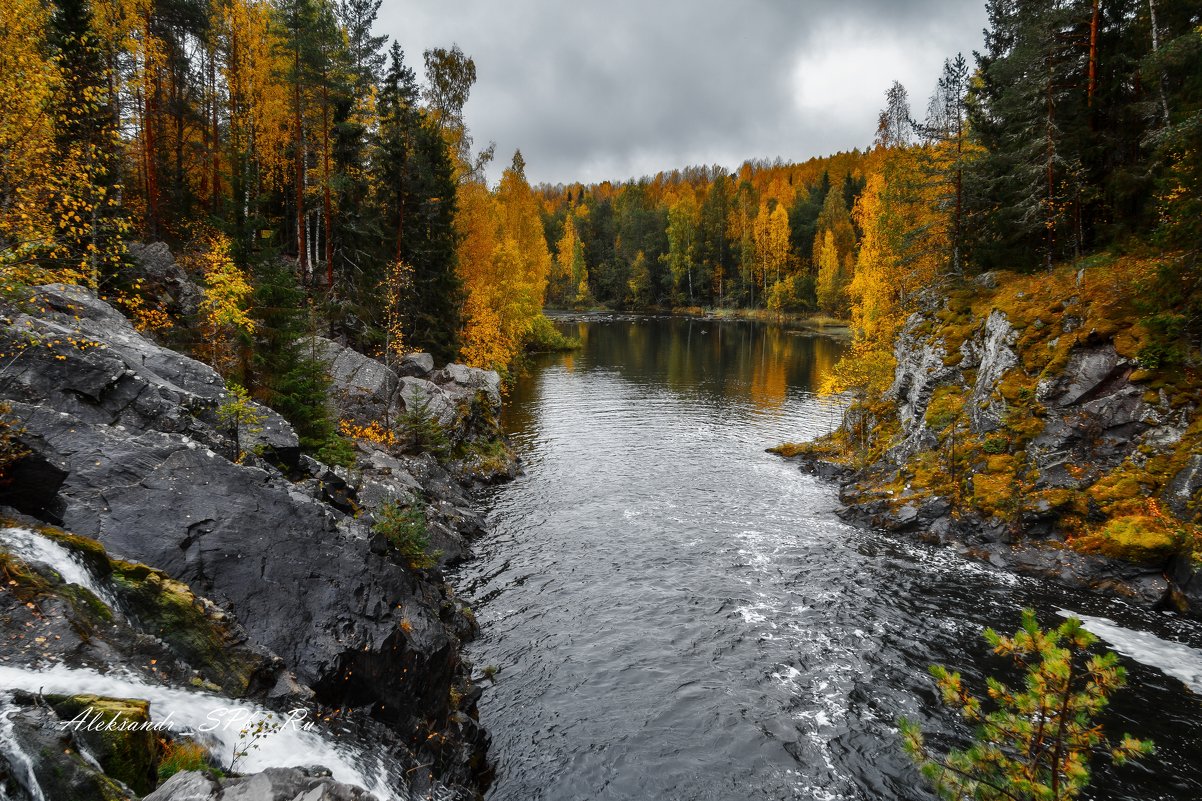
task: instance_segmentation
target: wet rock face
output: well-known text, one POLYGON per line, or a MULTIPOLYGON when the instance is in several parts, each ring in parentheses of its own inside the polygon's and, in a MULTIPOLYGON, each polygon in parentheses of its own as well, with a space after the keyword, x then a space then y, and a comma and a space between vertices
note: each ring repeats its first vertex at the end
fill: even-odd
POLYGON ((72 799, 113 801, 132 800, 138 798, 133 790, 110 777, 81 752, 81 745, 85 746, 43 700, 26 693, 13 693, 12 700, 0 703, 0 713, 5 716, 0 743, 0 779, 5 797, 18 801, 31 801, 39 797, 49 800, 72 799))
MULTIPOLYGON (((283 658, 303 682, 329 688, 328 702, 338 706, 346 655, 390 663, 421 663, 432 683, 446 686, 457 667, 457 640, 437 621, 441 598, 435 589, 370 547, 370 533, 364 525, 303 494, 280 476, 261 468, 233 464, 180 435, 153 431, 137 436, 42 408, 14 404, 15 413, 36 436, 36 447, 68 474, 60 490, 64 528, 100 541, 112 552, 159 568, 232 611, 254 641, 283 658), (430 622, 398 639, 399 624, 404 619, 430 622)), ((447 701, 431 691, 414 697, 408 677, 381 669, 372 700, 387 706, 392 717, 406 718, 419 710, 440 710, 447 701)))

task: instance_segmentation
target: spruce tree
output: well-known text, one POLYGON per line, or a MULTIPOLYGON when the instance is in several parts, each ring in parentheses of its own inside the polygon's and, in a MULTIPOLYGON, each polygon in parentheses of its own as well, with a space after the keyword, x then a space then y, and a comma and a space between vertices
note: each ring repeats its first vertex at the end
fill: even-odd
POLYGON ((292 271, 277 258, 267 258, 257 266, 253 313, 256 321, 254 339, 254 370, 256 394, 294 426, 303 450, 315 451, 328 443, 334 435, 334 427, 327 410, 326 398, 330 380, 324 366, 309 350, 305 342, 313 333, 304 291, 299 287, 292 271))
MULTIPOLYGON (((462 321, 463 288, 456 271, 457 237, 454 226, 456 187, 454 165, 440 127, 417 106, 418 91, 414 72, 405 64, 403 51, 395 42, 390 52, 390 64, 381 89, 379 109, 380 117, 373 160, 378 190, 375 199, 385 244, 383 263, 404 263, 412 269, 412 286, 400 299, 403 337, 409 348, 430 351, 440 362, 457 359, 462 321)), ((377 304, 373 317, 377 327, 386 315, 377 304)))

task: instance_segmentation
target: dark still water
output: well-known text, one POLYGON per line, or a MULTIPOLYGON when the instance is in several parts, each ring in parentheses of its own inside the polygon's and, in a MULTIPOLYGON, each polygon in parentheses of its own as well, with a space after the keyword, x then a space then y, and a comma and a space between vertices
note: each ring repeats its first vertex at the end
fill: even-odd
POLYGON ((671 319, 635 319, 570 324, 586 345, 576 354, 546 357, 508 400, 508 424, 527 473, 491 496, 493 532, 476 546, 480 557, 460 570, 455 582, 474 604, 484 632, 470 652, 476 664, 500 669, 480 704, 482 721, 492 733, 497 774, 491 801, 634 799, 930 799, 900 748, 895 723, 900 715, 920 718, 927 729, 947 730, 956 718, 938 706, 926 669, 933 661, 959 667, 971 682, 999 668, 979 637, 986 624, 1013 632, 1023 605, 1034 605, 1046 625, 1064 608, 1091 617, 1095 630, 1140 660, 1125 658, 1133 686, 1115 700, 1107 729, 1155 738, 1161 752, 1143 768, 1099 769, 1092 799, 1200 799, 1202 786, 1202 627, 1018 578, 940 551, 840 523, 833 489, 764 451, 770 444, 822 434, 832 426, 834 408, 811 392, 841 352, 838 342, 761 324, 671 319))

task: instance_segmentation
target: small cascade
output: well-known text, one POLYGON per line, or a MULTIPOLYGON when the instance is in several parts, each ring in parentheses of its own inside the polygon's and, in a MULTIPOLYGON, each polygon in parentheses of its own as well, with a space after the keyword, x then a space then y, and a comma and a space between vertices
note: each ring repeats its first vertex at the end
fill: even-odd
POLYGON ((27 528, 17 527, 0 528, 0 547, 26 562, 39 564, 50 568, 59 574, 65 583, 75 584, 89 591, 113 611, 119 613, 120 609, 116 598, 109 587, 91 571, 78 555, 53 540, 27 528))
MULTIPOLYGON (((16 738, 14 724, 11 715, 16 709, 9 694, 0 694, 0 752, 9 764, 26 797, 33 801, 46 801, 34 772, 32 760, 21 748, 16 738)), ((9 801, 13 796, 9 788, 0 783, 0 801, 9 801)))
MULTIPOLYGON (((399 797, 394 788, 406 786, 402 780, 391 775, 383 761, 351 744, 331 740, 316 727, 308 729, 300 716, 293 720, 259 706, 214 695, 146 683, 136 678, 56 665, 36 671, 0 665, 0 691, 13 690, 60 694, 90 694, 118 698, 135 698, 150 701, 152 723, 205 743, 218 763, 228 765, 235 750, 246 753, 238 760, 237 770, 242 773, 254 773, 270 767, 296 767, 320 765, 329 770, 336 781, 362 787, 382 801, 399 797), (266 718, 281 726, 256 741, 244 733, 266 718)), ((14 746, 11 721, 0 721, 0 745, 7 757, 14 746)), ((36 788, 30 761, 21 754, 9 759, 24 770, 36 788)), ((33 801, 45 801, 38 793, 33 801)))

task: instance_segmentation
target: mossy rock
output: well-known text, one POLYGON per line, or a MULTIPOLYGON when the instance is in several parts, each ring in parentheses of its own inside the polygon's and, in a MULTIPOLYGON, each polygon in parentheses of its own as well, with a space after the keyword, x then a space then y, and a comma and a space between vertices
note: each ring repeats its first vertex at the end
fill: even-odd
POLYGON ((1084 538, 1084 545, 1092 547, 1107 556, 1138 564, 1159 564, 1165 561, 1177 551, 1178 543, 1172 533, 1167 531, 1157 518, 1139 515, 1111 519, 1095 536, 1084 538))
POLYGON ((194 595, 186 584, 173 579, 166 574, 142 564, 113 560, 111 577, 120 598, 141 628, 159 637, 179 656, 235 697, 245 692, 252 677, 260 665, 260 660, 246 649, 238 647, 231 633, 222 621, 214 619, 204 603, 194 595))
POLYGON ((58 696, 50 695, 46 699, 63 722, 80 721, 80 725, 73 727, 74 735, 84 743, 109 776, 125 784, 140 795, 148 794, 156 786, 160 747, 158 733, 148 727, 150 721, 149 702, 138 699, 117 699, 90 695, 58 696))
POLYGON ((1014 504, 1014 475, 1006 473, 978 473, 972 477, 972 504, 983 512, 995 516, 1004 517, 1007 510, 1014 504))
POLYGON ((22 560, 6 552, 0 551, 0 580, 6 585, 5 590, 22 602, 29 602, 41 595, 52 592, 51 581, 39 573, 22 560))
POLYGON ((39 527, 39 533, 77 554, 83 560, 96 576, 103 578, 108 576, 111 572, 110 559, 103 545, 97 541, 90 538, 68 533, 62 530, 49 526, 39 527))

